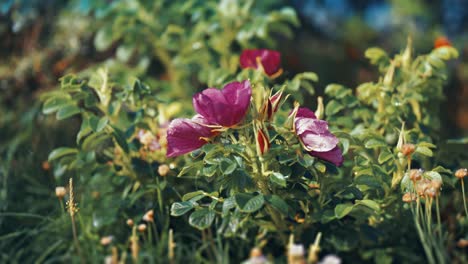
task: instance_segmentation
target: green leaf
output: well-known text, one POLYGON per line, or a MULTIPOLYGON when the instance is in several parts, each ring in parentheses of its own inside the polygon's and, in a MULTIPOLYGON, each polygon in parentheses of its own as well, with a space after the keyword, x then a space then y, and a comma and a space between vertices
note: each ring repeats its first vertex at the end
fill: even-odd
POLYGON ((325 164, 319 161, 317 161, 314 165, 314 166, 319 172, 324 173, 326 172, 326 168, 327 169, 325 164))
POLYGON ((344 109, 344 106, 337 101, 336 100, 332 100, 328 102, 325 108, 325 114, 328 116, 332 116, 337 113, 341 110, 344 109))
POLYGON ((392 158, 393 158, 393 155, 389 150, 385 149, 379 154, 378 158, 378 162, 381 164, 382 164, 386 162, 392 158))
POLYGON ((372 138, 367 141, 366 140, 365 147, 368 148, 372 148, 383 147, 387 146, 387 143, 384 141, 376 138, 372 138))
POLYGON ((376 212, 380 211, 380 205, 376 202, 372 200, 366 199, 364 200, 360 200, 356 201, 356 204, 363 205, 375 211, 376 212))
POLYGON ((62 120, 70 117, 76 114, 80 113, 81 109, 75 105, 73 104, 69 104, 64 106, 59 109, 56 115, 56 117, 58 120, 62 120))
POLYGON ((415 152, 428 157, 432 157, 433 155, 433 154, 432 150, 427 147, 422 146, 418 146, 415 151, 415 152))
POLYGON ((224 175, 228 175, 233 173, 237 167, 237 163, 233 160, 229 159, 223 159, 220 165, 220 168, 224 175))
POLYGON ((187 193, 182 197, 182 201, 187 201, 199 195, 203 195, 204 193, 204 192, 200 190, 198 191, 187 193))
POLYGON ((48 159, 50 161, 54 160, 67 155, 77 154, 78 152, 78 150, 74 148, 65 147, 61 147, 54 150, 49 154, 48 159))
POLYGON ((45 114, 49 114, 54 112, 58 110, 66 105, 71 103, 71 101, 69 97, 60 97, 56 96, 48 99, 45 101, 43 106, 42 111, 45 114))
POLYGON ((125 138, 125 135, 121 130, 114 126, 111 127, 114 129, 114 133, 113 133, 116 140, 119 146, 127 153, 129 152, 129 147, 127 142, 125 138))
POLYGON ((335 207, 335 214, 336 218, 340 219, 344 217, 349 214, 352 210, 354 206, 354 205, 350 203, 346 203, 344 204, 340 204, 335 207))
POLYGON ((268 203, 269 203, 276 209, 281 213, 284 215, 288 215, 289 207, 288 205, 283 199, 276 195, 272 195, 266 197, 268 203))
POLYGON ((423 176, 430 179, 430 180, 434 180, 442 182, 442 178, 440 174, 438 172, 432 171, 428 171, 423 173, 423 176))
POLYGON ((194 227, 200 230, 203 230, 209 227, 212 223, 216 215, 214 210, 206 208, 205 208, 194 211, 190 216, 189 219, 189 224, 194 227))
POLYGON ((269 178, 270 178, 270 181, 280 186, 285 187, 286 187, 286 181, 285 176, 278 172, 275 172, 271 174, 269 178))
POLYGON ((100 132, 101 131, 105 128, 108 123, 109 119, 105 116, 101 118, 97 124, 97 125, 95 129, 96 132, 100 132))
POLYGON ((254 212, 258 210, 262 207, 264 203, 264 199, 263 195, 259 194, 260 195, 253 196, 249 194, 241 193, 235 195, 235 200, 237 205, 241 211, 245 212, 250 213, 254 212))
POLYGON ((193 209, 196 203, 195 203, 191 201, 184 201, 182 202, 176 202, 172 204, 171 209, 171 215, 174 216, 179 216, 183 215, 192 209, 193 209))

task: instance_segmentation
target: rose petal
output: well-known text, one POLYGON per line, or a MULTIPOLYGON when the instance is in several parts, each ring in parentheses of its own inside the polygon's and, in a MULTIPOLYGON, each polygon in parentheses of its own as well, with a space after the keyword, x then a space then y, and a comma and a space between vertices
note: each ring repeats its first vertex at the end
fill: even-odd
POLYGON ((247 112, 251 97, 251 88, 249 80, 242 82, 233 82, 228 84, 221 90, 214 88, 207 89, 197 94, 193 98, 193 104, 196 112, 203 116, 207 120, 209 124, 218 125, 229 127, 236 125, 243 119, 247 112))
POLYGON ((306 117, 315 119, 317 118, 314 112, 307 108, 306 108, 302 107, 304 108, 299 108, 297 114, 296 113, 296 118, 302 117, 306 117))
POLYGON ((172 121, 169 125, 167 133, 167 141, 168 145, 167 152, 167 157, 173 157, 188 153, 199 148, 208 142, 204 138, 208 138, 213 136, 215 134, 212 133, 210 128, 203 125, 204 120, 196 115, 193 120, 187 119, 176 119, 172 121))
POLYGON ((296 118, 295 121, 296 132, 307 151, 315 151, 324 152, 332 150, 339 142, 338 138, 331 133, 328 129, 327 122, 322 120, 307 118, 296 118))
POLYGON ((258 59, 259 59, 262 67, 267 75, 271 76, 278 72, 280 68, 281 55, 278 51, 263 49, 253 49, 251 50, 244 50, 240 57, 240 63, 242 68, 251 68, 258 69, 260 65, 258 65, 258 59))
POLYGON ((336 147, 331 150, 326 152, 321 152, 311 151, 307 152, 311 155, 316 157, 330 162, 336 165, 337 166, 341 166, 343 163, 343 156, 341 150, 337 145, 336 147))

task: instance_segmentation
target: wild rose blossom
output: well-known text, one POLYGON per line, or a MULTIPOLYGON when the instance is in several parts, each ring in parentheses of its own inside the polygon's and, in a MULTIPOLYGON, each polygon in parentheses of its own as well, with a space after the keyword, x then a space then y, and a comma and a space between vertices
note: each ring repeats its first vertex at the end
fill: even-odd
POLYGON ((328 128, 328 124, 326 121, 317 119, 313 111, 306 108, 299 108, 294 119, 294 130, 306 151, 311 155, 316 157, 333 163, 337 166, 341 166, 343 162, 343 157, 341 151, 338 146, 339 141, 338 138, 331 133, 328 128))
POLYGON ((240 64, 243 69, 250 68, 263 70, 265 74, 271 77, 275 77, 279 75, 282 71, 280 67, 281 56, 279 52, 273 50, 263 49, 248 49, 244 50, 240 56, 240 64))
POLYGON ((193 103, 195 111, 206 119, 209 125, 228 127, 234 126, 242 121, 246 114, 249 106, 252 92, 250 82, 246 80, 242 82, 232 82, 228 84, 221 90, 214 88, 209 88, 197 94, 193 98, 193 103))
POLYGON ((216 129, 232 127, 240 123, 244 118, 247 113, 251 98, 251 87, 249 81, 233 82, 228 84, 221 90, 214 88, 209 88, 201 92, 194 95, 193 100, 194 109, 198 114, 191 119, 176 119, 171 122, 168 128, 167 135, 167 140, 168 146, 167 153, 167 157, 173 157, 188 153, 201 147, 207 143, 209 139, 217 134, 216 129))
POLYGON ((201 115, 197 115, 191 119, 187 119, 181 118, 173 120, 170 124, 167 133, 167 140, 168 144, 167 151, 167 157, 173 157, 188 153, 201 147, 207 143, 207 139, 215 135, 210 127, 206 126, 207 124, 205 119, 201 115))

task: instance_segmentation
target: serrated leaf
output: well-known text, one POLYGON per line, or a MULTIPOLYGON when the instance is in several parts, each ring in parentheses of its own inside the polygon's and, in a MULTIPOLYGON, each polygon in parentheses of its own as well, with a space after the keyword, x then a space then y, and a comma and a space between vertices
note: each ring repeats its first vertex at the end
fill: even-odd
POLYGON ((214 220, 215 216, 216 215, 214 210, 206 208, 205 208, 194 211, 190 216, 189 219, 189 224, 194 227, 200 230, 203 230, 207 228, 211 225, 214 220))
POLYGON ((183 215, 194 208, 195 204, 194 202, 190 201, 185 201, 181 202, 176 202, 172 204, 171 209, 171 215, 174 216, 179 216, 183 215))

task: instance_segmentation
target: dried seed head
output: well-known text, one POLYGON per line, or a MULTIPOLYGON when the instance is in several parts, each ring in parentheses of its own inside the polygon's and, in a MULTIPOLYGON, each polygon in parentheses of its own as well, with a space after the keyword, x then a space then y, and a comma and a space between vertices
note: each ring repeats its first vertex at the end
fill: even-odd
POLYGON ((139 232, 142 232, 146 231, 147 227, 147 225, 145 224, 139 224, 137 228, 139 232))
POLYGON ((455 173, 455 176, 460 179, 461 179, 467 176, 468 174, 467 168, 460 168, 462 169, 458 169, 455 173))
POLYGON ((409 203, 416 200, 416 196, 412 193, 407 192, 407 193, 404 194, 402 198, 402 201, 406 203, 409 203))
POLYGON ((410 178, 413 182, 421 180, 423 172, 423 170, 421 169, 414 169, 410 170, 410 178))
POLYGON ((112 236, 104 236, 106 237, 102 237, 100 241, 101 245, 106 246, 108 245, 113 241, 114 237, 112 236))
POLYGON ((413 153, 414 153, 414 152, 416 148, 414 144, 404 144, 401 149, 402 154, 403 154, 408 157, 409 156, 413 153))
POLYGON ((305 219, 298 214, 296 214, 295 217, 295 221, 298 223, 304 223, 305 219))
POLYGON ((66 195, 66 188, 62 186, 57 186, 55 189, 55 193, 58 198, 61 199, 66 195))
POLYGON ((145 213, 144 217, 143 215, 143 220, 147 222, 153 222, 154 220, 154 210, 152 209, 145 213))
POLYGON ((134 221, 131 219, 127 219, 126 224, 131 227, 134 225, 134 221))
POLYGON ((425 195, 425 196, 433 198, 437 196, 438 194, 438 189, 435 188, 431 186, 432 187, 427 188, 424 193, 425 195))
POLYGON ((439 180, 433 179, 431 182, 431 187, 437 190, 440 190, 442 186, 442 182, 439 180))
POLYGON ((418 195, 424 197, 425 195, 426 190, 431 187, 431 181, 427 179, 423 179, 423 180, 417 182, 416 185, 416 191, 418 195))
POLYGON ((167 175, 170 171, 170 167, 166 164, 163 164, 158 167, 158 174, 163 177, 167 175))

